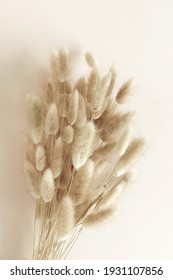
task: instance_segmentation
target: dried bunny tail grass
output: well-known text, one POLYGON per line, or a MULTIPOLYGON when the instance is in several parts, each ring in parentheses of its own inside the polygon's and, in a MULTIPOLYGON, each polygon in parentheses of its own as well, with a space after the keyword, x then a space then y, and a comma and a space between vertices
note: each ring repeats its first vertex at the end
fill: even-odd
POLYGON ((93 111, 92 114, 92 119, 96 120, 100 118, 104 112, 107 106, 107 99, 105 99, 103 105, 101 109, 97 111, 93 111))
POLYGON ((131 120, 132 120, 134 116, 134 112, 120 113, 122 112, 114 114, 114 116, 106 121, 105 122, 104 127, 105 125, 104 131, 110 134, 113 134, 123 127, 124 127, 129 124, 131 120))
POLYGON ((61 203, 60 208, 60 209, 57 220, 57 226, 58 226, 57 230, 57 234, 59 237, 63 237, 68 234, 73 229, 74 225, 74 208, 72 200, 69 196, 65 196, 67 197, 64 197, 61 203))
POLYGON ((51 62, 52 78, 55 85, 57 85, 57 83, 58 81, 62 83, 68 80, 70 71, 69 62, 69 54, 66 48, 61 48, 58 53, 56 52, 53 53, 52 57, 51 62))
POLYGON ((61 173, 58 180, 57 181, 57 188, 60 189, 65 190, 66 194, 69 192, 69 188, 71 187, 71 183, 70 183, 72 179, 74 171, 73 170, 71 160, 71 144, 68 148, 67 145, 64 145, 63 157, 62 168, 61 173))
POLYGON ((53 174, 54 178, 60 177, 58 176, 60 175, 62 170, 63 156, 63 142, 61 137, 60 137, 56 140, 54 149, 53 154, 53 155, 51 163, 51 167, 53 174))
POLYGON ((73 92, 74 86, 72 82, 70 81, 65 81, 64 83, 60 83, 60 81, 57 85, 57 90, 58 94, 69 94, 73 92))
POLYGON ((127 185, 134 180, 135 175, 133 171, 131 170, 129 171, 128 171, 122 175, 119 177, 121 178, 117 177, 118 181, 118 183, 121 182, 125 182, 125 185, 127 185))
POLYGON ((67 144, 69 144, 73 141, 73 137, 74 133, 73 129, 71 125, 66 125, 68 126, 64 126, 62 131, 62 135, 61 136, 63 141, 67 144))
POLYGON ((70 72, 69 61, 69 54, 67 49, 63 47, 62 47, 59 52, 58 61, 58 80, 61 82, 67 81, 69 77, 70 72))
POLYGON ((76 83, 75 87, 81 95, 85 98, 87 94, 87 83, 85 77, 81 77, 81 79, 80 77, 76 83))
POLYGON ((85 54, 85 58, 87 63, 90 67, 95 67, 96 66, 96 62, 94 57, 90 52, 86 52, 85 54))
POLYGON ((116 96, 116 102, 120 104, 124 104, 127 100, 129 96, 131 93, 132 79, 131 79, 127 81, 121 86, 121 87, 118 92, 116 96))
POLYGON ((109 73, 103 77, 100 81, 100 83, 98 80, 98 87, 96 91, 97 92, 94 92, 92 97, 91 100, 92 105, 94 110, 97 111, 101 111, 104 106, 106 94, 110 84, 111 80, 111 73, 109 73))
POLYGON ((88 187, 90 183, 90 180, 93 175, 94 169, 94 165, 93 161, 89 159, 75 174, 73 181, 72 187, 70 192, 70 196, 71 196, 73 200, 75 205, 77 205, 83 203, 86 197, 88 191, 88 187))
POLYGON ((46 87, 46 91, 44 96, 46 101, 46 103, 50 104, 53 103, 54 103, 55 99, 55 92, 53 86, 52 80, 50 79, 48 79, 46 87))
POLYGON ((49 107, 48 111, 46 115, 45 122, 44 131, 45 131, 47 135, 56 135, 59 129, 59 119, 57 107, 55 103, 52 103, 49 107))
POLYGON ((38 171, 42 171, 45 167, 46 163, 46 151, 44 146, 40 144, 36 147, 35 158, 35 162, 36 168, 38 171))
POLYGON ((94 161, 95 164, 94 177, 97 178, 97 176, 101 174, 102 172, 106 167, 108 163, 108 160, 102 159, 101 161, 97 162, 94 161))
POLYGON ((35 168, 28 160, 25 160, 24 165, 24 171, 26 178, 27 182, 27 186, 30 192, 34 199, 39 199, 41 198, 40 191, 40 177, 35 168))
POLYGON ((137 159, 143 152, 146 145, 146 143, 145 139, 141 137, 142 138, 139 138, 133 139, 122 156, 120 158, 117 163, 116 168, 118 174, 120 174, 127 170, 132 165, 134 164, 137 159))
POLYGON ((88 80, 87 98, 88 102, 90 103, 92 101, 93 97, 95 94, 95 92, 98 86, 98 84, 100 81, 100 76, 99 71, 97 67, 95 67, 95 69, 94 67, 90 73, 88 80))
POLYGON ((117 142, 114 142, 106 144, 102 147, 101 147, 94 151, 93 156, 92 154, 92 159, 96 162, 102 161, 104 158, 104 160, 109 158, 110 154, 115 150, 117 144, 115 143, 117 142))
POLYGON ((76 90, 71 94, 70 98, 69 107, 67 113, 67 118, 68 122, 72 125, 76 122, 78 113, 79 96, 78 90, 76 90))
POLYGON ((54 180, 52 170, 49 168, 47 168, 44 173, 42 179, 42 181, 40 191, 42 198, 46 203, 50 202, 53 198, 55 190, 54 180))
POLYGON ((107 92, 107 96, 110 96, 111 95, 115 85, 116 79, 116 75, 115 68, 112 66, 109 72, 111 73, 111 79, 107 92))
POLYGON ((110 206, 114 203, 121 193, 125 184, 125 181, 124 180, 120 180, 118 183, 109 190, 107 192, 103 197, 97 204, 94 210, 95 211, 97 212, 106 208, 110 206))
POLYGON ((82 95, 79 94, 78 112, 77 119, 75 123, 76 127, 80 128, 84 126, 86 123, 87 119, 87 115, 86 110, 85 101, 82 95))
POLYGON ((69 104, 69 95, 65 93, 64 94, 60 94, 58 97, 58 112, 61 117, 67 117, 68 108, 69 104))
POLYGON ((88 215, 84 221, 84 225, 86 226, 90 226, 95 225, 104 221, 108 219, 114 212, 115 211, 114 208, 109 208, 102 210, 98 212, 90 214, 91 215, 88 215))
POLYGON ((103 126, 104 122, 104 121, 108 120, 113 117, 116 111, 117 105, 117 103, 116 103, 114 98, 111 96, 110 96, 106 98, 106 107, 101 117, 101 123, 103 126))
POLYGON ((124 132, 120 138, 120 139, 117 145, 116 149, 116 153, 120 156, 123 154, 124 154, 125 151, 129 143, 131 135, 131 129, 128 127, 124 132))
POLYGON ((92 149, 93 142, 96 134, 96 130, 94 125, 93 122, 87 122, 85 126, 81 128, 77 128, 75 131, 74 140, 72 148, 72 160, 73 164, 76 169, 80 168, 81 166, 85 164, 89 156, 92 149))
POLYGON ((28 98, 28 104, 27 102, 28 108, 28 116, 31 129, 31 135, 34 143, 36 144, 40 142, 42 137, 43 127, 43 105, 39 98, 36 96, 32 96, 28 98))
POLYGON ((112 72, 110 72, 104 76, 101 81, 101 88, 104 96, 106 96, 108 90, 110 86, 112 79, 112 72))

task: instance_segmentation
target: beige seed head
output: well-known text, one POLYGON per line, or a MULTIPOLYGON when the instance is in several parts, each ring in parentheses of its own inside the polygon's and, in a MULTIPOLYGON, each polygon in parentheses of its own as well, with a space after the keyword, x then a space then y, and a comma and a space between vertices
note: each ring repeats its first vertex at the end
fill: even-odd
POLYGON ((111 80, 111 73, 109 73, 102 78, 103 79, 98 80, 97 88, 96 88, 94 93, 93 91, 93 94, 91 98, 91 102, 94 111, 101 111, 104 106, 106 94, 111 80))
POLYGON ((94 67, 90 73, 88 80, 88 86, 87 95, 87 99, 89 103, 93 103, 92 101, 94 98, 94 102, 96 98, 97 100, 98 94, 97 96, 98 92, 96 92, 98 88, 98 84, 100 83, 100 75, 99 71, 97 67, 95 67, 95 69, 94 67))
POLYGON ((76 169, 80 168, 81 166, 85 164, 89 156, 92 149, 94 139, 96 134, 96 130, 94 125, 93 122, 87 122, 85 126, 81 128, 76 129, 75 131, 74 140, 72 148, 72 160, 73 164, 76 169))
POLYGON ((113 143, 109 143, 105 145, 102 147, 101 147, 94 151, 93 156, 92 154, 92 159, 96 162, 102 161, 103 159, 106 160, 106 159, 108 160, 110 156, 113 152, 115 150, 116 144, 115 142, 111 142, 113 143))
POLYGON ((44 173, 42 179, 42 181, 40 191, 42 198, 46 203, 50 202, 53 198, 55 190, 54 180, 52 170, 49 168, 47 168, 44 173))
POLYGON ((35 96, 32 96, 28 98, 28 116, 31 129, 31 133, 33 141, 36 144, 40 142, 41 140, 43 129, 43 107, 42 103, 39 98, 35 96))
POLYGON ((78 90, 75 90, 70 97, 70 102, 67 114, 67 118, 68 122, 72 125, 76 122, 78 113, 79 96, 78 90))
POLYGON ((73 136, 74 132, 72 126, 70 125, 65 126, 63 128, 62 135, 62 139, 66 144, 70 144, 73 140, 73 136))
POLYGON ((58 80, 61 82, 67 81, 69 77, 70 70, 69 63, 69 54, 67 49, 63 47, 62 47, 59 52, 58 61, 58 80))
POLYGON ((59 119, 57 107, 55 103, 54 103, 50 105, 46 116, 45 121, 44 131, 45 131, 47 135, 56 135, 59 129, 59 119))
POLYGON ((97 204, 95 210, 95 211, 99 211, 108 208, 106 207, 110 207, 117 199, 121 193, 125 184, 125 181, 122 180, 116 184, 109 190, 107 192, 103 197, 97 204))
POLYGON ((58 176, 60 175, 62 170, 63 154, 63 142, 61 138, 62 137, 60 137, 56 140, 54 149, 53 153, 53 157, 51 163, 51 167, 53 174, 54 178, 60 177, 58 176))
POLYGON ((57 91, 58 95, 61 94, 68 94, 72 93, 74 85, 73 87, 73 85, 71 81, 66 81, 62 83, 58 82, 57 87, 57 91))
POLYGON ((120 138, 120 139, 117 145, 116 150, 116 154, 120 155, 121 157, 122 153, 123 155, 128 145, 130 140, 131 132, 130 128, 128 127, 124 132, 120 138))
POLYGON ((134 112, 120 113, 122 112, 114 114, 114 116, 109 119, 110 120, 105 121, 105 127, 104 131, 110 134, 112 134, 116 132, 120 129, 128 125, 133 118, 134 116, 134 112))
POLYGON ((135 176, 135 172, 131 170, 129 171, 127 171, 121 175, 117 177, 116 178, 116 184, 124 184, 124 186, 128 185, 130 183, 134 180, 135 176))
POLYGON ((122 104, 126 102, 128 98, 131 93, 132 89, 131 88, 132 84, 132 80, 131 79, 129 80, 122 85, 117 94, 116 99, 117 103, 122 104))
POLYGON ((113 117, 116 112, 117 107, 117 103, 116 103, 114 98, 111 97, 113 96, 110 96, 106 98, 107 103, 106 106, 106 107, 102 115, 101 120, 102 118, 102 123, 103 123, 113 117))
POLYGON ((90 226, 95 225, 104 221, 110 217, 114 213, 114 209, 112 208, 109 208, 105 209, 101 211, 94 213, 91 214, 87 216, 84 222, 85 227, 86 226, 90 226))
POLYGON ((47 83, 45 96, 46 102, 46 103, 50 104, 54 102, 55 100, 55 94, 52 81, 51 79, 48 79, 47 83))
POLYGON ((46 162, 46 151, 44 146, 40 144, 36 147, 35 160, 36 169, 39 171, 41 171, 45 168, 46 162))
POLYGON ((24 163, 24 171, 26 178, 27 182, 27 186, 30 192, 34 199, 39 199, 41 198, 40 191, 40 177, 34 166, 26 159, 24 163))
POLYGON ((78 112, 76 123, 75 122, 76 127, 83 127, 86 123, 87 119, 87 115, 86 110, 85 101, 82 95, 79 94, 78 112))
POLYGON ((120 158, 117 163, 116 169, 118 174, 122 174, 123 173, 134 164, 137 159, 143 152, 146 145, 146 140, 145 142, 144 138, 135 138, 137 139, 133 139, 122 156, 120 158))
POLYGON ((86 52, 85 54, 85 58, 87 63, 90 67, 95 67, 96 66, 96 62, 94 57, 90 52, 86 52))
POLYGON ((73 228, 74 226, 74 208, 72 200, 69 196, 65 196, 67 197, 64 197, 61 203, 60 209, 57 220, 57 234, 59 237, 63 237, 66 235, 68 235, 73 228))
POLYGON ((71 186, 70 196, 71 196, 73 200, 75 205, 77 205, 83 203, 86 197, 91 179, 93 175, 94 169, 94 165, 93 161, 89 159, 75 174, 73 181, 72 188, 71 186))
POLYGON ((110 96, 112 93, 115 85, 116 79, 116 73, 114 67, 111 67, 110 71, 109 71, 111 74, 111 79, 107 92, 107 96, 110 96))
POLYGON ((108 160, 102 159, 101 161, 97 162, 94 161, 96 165, 95 167, 94 176, 96 179, 97 177, 98 176, 103 172, 103 171, 106 167, 108 163, 108 160))
POLYGON ((103 105, 101 109, 97 111, 93 111, 92 114, 92 119, 94 119, 95 120, 100 118, 104 112, 107 106, 107 99, 105 99, 103 105))
POLYGON ((69 95, 64 93, 65 94, 60 94, 58 97, 58 112, 61 117, 67 117, 68 108, 69 104, 69 95))
POLYGON ((81 77, 76 83, 75 87, 81 95, 85 98, 87 94, 87 83, 85 79, 85 77, 81 77))

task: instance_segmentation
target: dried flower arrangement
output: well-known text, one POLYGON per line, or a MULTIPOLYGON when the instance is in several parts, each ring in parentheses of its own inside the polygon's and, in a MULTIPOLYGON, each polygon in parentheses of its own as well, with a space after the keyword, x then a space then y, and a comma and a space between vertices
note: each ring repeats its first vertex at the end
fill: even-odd
POLYGON ((144 149, 145 143, 144 138, 130 138, 130 128, 134 113, 122 110, 122 106, 126 101, 131 93, 131 80, 124 83, 115 96, 113 94, 116 76, 113 66, 106 75, 102 75, 100 70, 91 53, 86 53, 85 58, 88 65, 89 73, 87 77, 80 77, 73 86, 70 77, 70 70, 69 53, 65 48, 61 48, 58 53, 52 55, 51 64, 51 76, 47 83, 46 89, 41 96, 30 96, 27 103, 30 131, 26 139, 26 153, 24 167, 28 187, 36 203, 35 226, 35 232, 33 250, 33 259, 61 259, 65 258, 79 235, 84 226, 96 224, 106 219, 113 214, 117 198, 126 184, 130 182, 132 175, 130 169, 144 149), (104 170, 113 157, 113 168, 107 174, 102 182, 97 184, 93 182, 104 170))

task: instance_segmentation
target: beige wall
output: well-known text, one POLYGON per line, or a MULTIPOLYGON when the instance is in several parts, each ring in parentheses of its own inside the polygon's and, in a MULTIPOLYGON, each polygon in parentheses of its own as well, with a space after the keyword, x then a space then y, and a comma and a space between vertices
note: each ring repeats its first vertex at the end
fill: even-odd
POLYGON ((23 146, 22 132, 25 126, 25 119, 24 102, 26 94, 33 91, 38 92, 46 75, 45 68, 48 64, 48 60, 51 50, 62 44, 68 46, 72 49, 84 50, 89 49, 96 52, 101 64, 108 66, 114 62, 119 73, 119 82, 130 77, 135 77, 137 94, 132 99, 130 103, 137 111, 135 126, 137 133, 146 135, 150 140, 150 148, 146 155, 136 167, 139 173, 135 182, 122 196, 119 203, 119 215, 103 225, 83 232, 70 254, 69 259, 165 259, 173 259, 173 224, 172 220, 173 208, 173 178, 172 174, 173 136, 172 122, 173 116, 173 42, 172 38, 173 14, 173 2, 168 0, 79 0, 62 0, 36 1, 12 0, 4 1, 0 0, 0 144, 0 258, 27 258, 31 257, 33 203, 25 189, 25 182, 22 170, 23 146))

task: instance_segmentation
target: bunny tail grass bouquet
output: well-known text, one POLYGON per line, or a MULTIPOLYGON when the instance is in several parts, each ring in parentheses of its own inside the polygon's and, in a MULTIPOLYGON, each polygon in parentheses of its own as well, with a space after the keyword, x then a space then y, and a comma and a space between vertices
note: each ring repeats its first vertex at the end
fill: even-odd
POLYGON ((118 91, 116 96, 112 94, 116 80, 116 74, 113 67, 103 76, 91 53, 86 53, 85 58, 88 65, 88 75, 81 77, 75 82, 70 79, 70 74, 72 70, 70 66, 70 56, 66 48, 61 48, 58 53, 52 55, 51 64, 51 74, 45 90, 41 96, 29 96, 27 105, 30 128, 30 132, 26 140, 26 153, 24 167, 28 187, 36 203, 34 244, 33 259, 47 260, 52 259, 64 259, 67 255, 78 237, 83 227, 99 223, 109 218, 114 212, 117 198, 123 189, 129 182, 132 176, 130 169, 143 150, 145 143, 142 137, 134 138, 130 136, 130 127, 135 112, 124 111, 123 106, 131 93, 131 80, 124 83, 118 91), (98 182, 99 175, 103 175, 103 170, 106 174, 101 183, 98 182), (111 170, 108 166, 112 161, 111 170))

